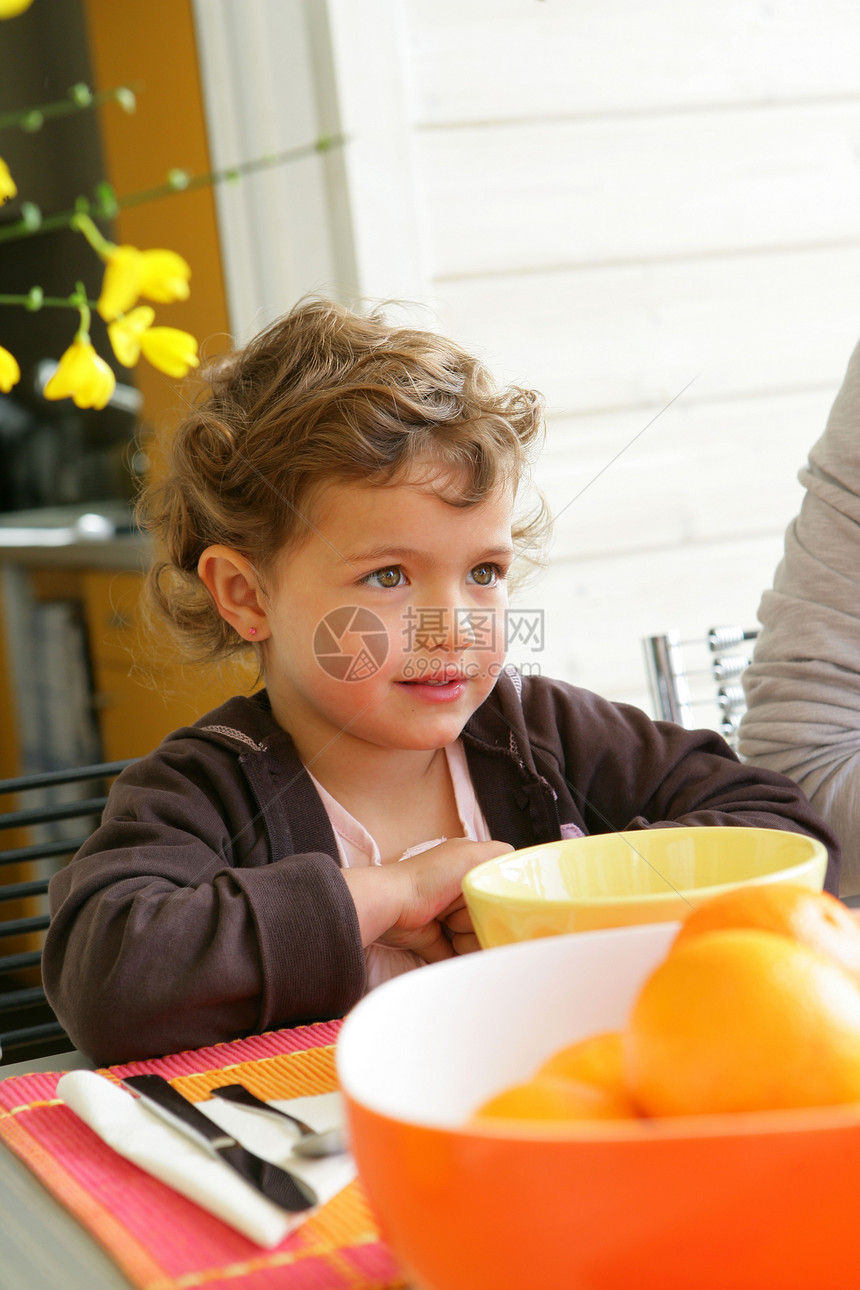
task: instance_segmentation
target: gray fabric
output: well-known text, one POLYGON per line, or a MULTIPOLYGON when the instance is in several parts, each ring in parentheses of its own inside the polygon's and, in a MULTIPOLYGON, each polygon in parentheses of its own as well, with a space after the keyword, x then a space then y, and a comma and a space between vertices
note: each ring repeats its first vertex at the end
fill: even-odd
POLYGON ((799 513, 786 530, 784 556, 775 573, 773 588, 764 593, 758 613, 763 628, 755 646, 753 662, 742 677, 748 706, 740 728, 739 752, 748 762, 784 773, 796 781, 840 839, 843 855, 840 894, 847 897, 860 893, 860 576, 860 344, 854 352, 822 438, 812 447, 808 465, 798 475, 807 491, 799 513))

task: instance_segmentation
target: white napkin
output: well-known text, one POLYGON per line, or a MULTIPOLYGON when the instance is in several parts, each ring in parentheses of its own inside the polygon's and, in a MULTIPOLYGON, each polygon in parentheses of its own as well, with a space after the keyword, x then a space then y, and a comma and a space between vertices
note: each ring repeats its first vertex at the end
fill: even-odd
MULTIPOLYGON (((57 1094, 109 1147, 268 1249, 280 1242, 316 1209, 290 1215, 260 1193, 229 1166, 175 1130, 137 1098, 94 1071, 78 1070, 63 1074, 57 1085, 57 1094)), ((250 1151, 301 1176, 314 1189, 323 1205, 355 1177, 355 1165, 349 1153, 318 1159, 301 1158, 290 1155, 297 1132, 288 1124, 215 1098, 196 1103, 198 1108, 250 1151)), ((293 1112, 319 1131, 343 1124, 340 1094, 331 1093, 285 1101, 273 1101, 271 1105, 293 1112)))

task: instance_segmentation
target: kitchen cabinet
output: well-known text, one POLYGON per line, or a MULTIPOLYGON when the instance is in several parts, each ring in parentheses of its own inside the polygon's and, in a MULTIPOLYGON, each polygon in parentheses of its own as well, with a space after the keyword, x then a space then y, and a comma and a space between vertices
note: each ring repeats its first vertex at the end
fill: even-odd
POLYGON ((231 695, 252 689, 256 670, 238 663, 204 666, 187 663, 174 651, 170 651, 164 637, 148 632, 142 620, 140 595, 144 576, 138 573, 90 570, 81 573, 80 590, 86 624, 92 671, 94 700, 103 753, 108 760, 142 755, 157 745, 170 731, 193 721, 231 695))
POLYGON ((203 666, 187 662, 165 628, 146 626, 140 597, 149 550, 138 535, 120 534, 102 541, 39 547, 23 538, 18 546, 0 544, 0 618, 3 624, 0 679, 0 774, 9 776, 28 771, 145 755, 173 730, 190 723, 235 693, 250 692, 258 682, 255 661, 203 666))

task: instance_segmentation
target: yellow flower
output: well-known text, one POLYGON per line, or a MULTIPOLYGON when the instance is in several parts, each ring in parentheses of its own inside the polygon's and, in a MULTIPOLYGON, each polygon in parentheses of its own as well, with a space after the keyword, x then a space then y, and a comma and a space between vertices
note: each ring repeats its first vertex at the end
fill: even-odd
POLYGON ((150 306, 142 304, 109 324, 107 330, 114 353, 118 361, 128 367, 132 367, 138 362, 141 352, 141 338, 151 326, 155 317, 155 310, 150 306))
POLYGON ((106 265, 98 307, 99 314, 105 321, 110 322, 133 307, 139 298, 143 276, 143 253, 133 246, 112 246, 105 256, 106 265))
POLYGON ((160 303, 167 303, 188 299, 190 292, 189 282, 191 273, 190 265, 178 253, 168 250, 156 249, 142 252, 143 261, 140 294, 150 300, 160 303))
POLYGON ((99 314, 107 323, 128 312, 141 296, 160 303, 167 303, 187 299, 190 293, 189 281, 191 270, 184 258, 171 250, 157 249, 142 251, 130 245, 112 246, 105 254, 106 267, 98 307, 99 314))
POLYGON ((77 407, 103 409, 114 392, 116 382, 114 374, 106 362, 98 356, 90 341, 79 337, 75 339, 62 356, 57 369, 44 388, 44 394, 47 399, 54 400, 71 397, 77 407))
POLYGON ((33 0, 0 0, 0 19, 10 18, 16 16, 29 8, 33 0))
POLYGON ((7 394, 20 379, 20 368, 14 356, 0 345, 0 391, 7 394))
POLYGON ((4 160, 0 157, 0 205, 13 198, 17 195, 17 187, 12 177, 8 167, 4 160))
POLYGON ((152 365, 169 376, 177 378, 185 377, 191 368, 198 366, 199 361, 198 356, 197 341, 190 333, 174 328, 161 326, 148 329, 140 336, 140 343, 143 354, 152 365))

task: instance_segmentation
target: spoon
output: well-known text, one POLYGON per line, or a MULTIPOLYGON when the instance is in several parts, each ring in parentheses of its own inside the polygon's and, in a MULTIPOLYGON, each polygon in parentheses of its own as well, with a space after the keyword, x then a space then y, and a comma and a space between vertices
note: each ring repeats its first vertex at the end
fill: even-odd
POLYGON ((300 1131, 301 1136, 293 1147, 293 1155, 314 1158, 341 1153, 347 1150, 344 1131, 339 1127, 319 1132, 295 1116, 271 1105, 258 1097, 243 1085, 238 1083, 211 1089, 211 1094, 238 1105, 287 1120, 300 1131))

